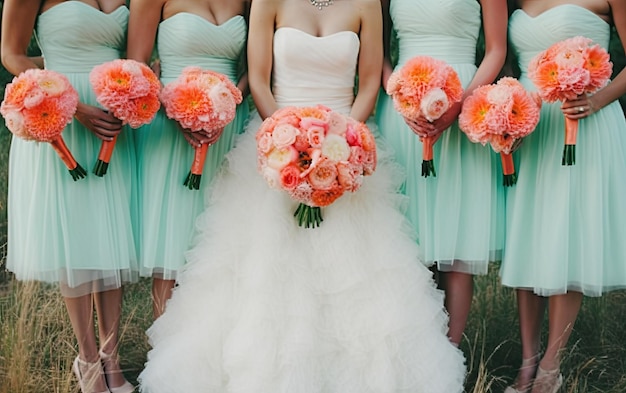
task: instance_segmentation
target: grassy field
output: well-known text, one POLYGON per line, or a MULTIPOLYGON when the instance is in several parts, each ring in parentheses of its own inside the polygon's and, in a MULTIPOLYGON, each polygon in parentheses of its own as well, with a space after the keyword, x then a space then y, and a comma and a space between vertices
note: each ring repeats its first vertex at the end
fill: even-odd
MULTIPOLYGON (((72 361, 76 354, 75 342, 62 300, 55 288, 32 284, 21 284, 8 280, 0 291, 0 393, 36 393, 51 392, 62 393, 79 392, 70 370, 72 361)), ((592 392, 619 393, 626 391, 626 332, 624 326, 626 311, 626 292, 617 292, 598 299, 585 299, 580 317, 571 339, 571 345, 565 356, 563 370, 568 393, 592 392)), ((470 321, 462 347, 467 357, 468 372, 466 392, 501 392, 514 377, 519 360, 519 347, 516 310, 513 291, 500 287, 495 266, 491 274, 479 278, 470 321)), ((122 365, 128 378, 134 382, 144 363, 148 346, 144 333, 151 323, 151 310, 149 282, 144 281, 127 287, 125 294, 121 346, 122 365)))

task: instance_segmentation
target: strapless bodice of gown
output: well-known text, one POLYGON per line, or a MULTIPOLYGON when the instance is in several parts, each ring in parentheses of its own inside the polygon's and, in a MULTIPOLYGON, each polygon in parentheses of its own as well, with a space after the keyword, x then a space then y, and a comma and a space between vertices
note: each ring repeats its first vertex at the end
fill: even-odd
POLYGON ((404 64, 409 58, 419 55, 426 55, 434 57, 452 64, 475 64, 476 46, 481 23, 480 10, 480 4, 475 0, 395 0, 390 2, 390 13, 398 40, 400 58, 397 63, 404 64))
POLYGON ((196 66, 225 74, 233 81, 237 80, 241 53, 246 42, 246 34, 247 28, 245 19, 239 15, 233 17, 218 26, 195 14, 181 12, 161 22, 159 26, 157 41, 159 55, 161 62, 161 77, 164 81, 171 80, 177 77, 185 67, 192 64, 196 66))
POLYGON ((359 37, 352 31, 343 31, 322 37, 317 37, 294 28, 282 27, 276 31, 274 38, 273 94, 279 106, 303 106, 323 104, 335 110, 345 113, 349 112, 354 99, 355 72, 360 45, 359 37))
POLYGON ((575 36, 584 36, 593 40, 593 42, 607 49, 609 44, 611 30, 610 25, 597 15, 583 7, 571 4, 564 4, 552 8, 536 16, 532 17, 520 9, 515 10, 510 19, 509 26, 509 35, 523 75, 525 76, 527 66, 532 58, 537 54, 557 42, 575 36))
POLYGON ((37 25, 37 36, 39 45, 43 54, 46 68, 62 72, 90 72, 93 67, 107 61, 119 58, 121 49, 125 47, 125 43, 129 12, 128 8, 121 6, 107 14, 80 1, 66 1, 51 8, 40 15, 37 25))

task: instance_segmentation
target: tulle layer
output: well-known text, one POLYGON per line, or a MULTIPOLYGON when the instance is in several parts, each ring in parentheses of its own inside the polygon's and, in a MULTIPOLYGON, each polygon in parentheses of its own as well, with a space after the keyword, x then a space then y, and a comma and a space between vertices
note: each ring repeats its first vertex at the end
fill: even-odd
POLYGON ((623 202, 626 194, 626 122, 619 103, 615 102, 580 122, 576 150, 576 161, 574 166, 561 166, 564 138, 564 118, 559 104, 544 104, 538 129, 526 138, 516 154, 517 185, 507 191, 507 247, 501 271, 503 285, 533 290, 537 294, 546 296, 578 290, 589 296, 598 296, 607 291, 626 287, 626 242, 626 206, 623 202))
POLYGON ((165 279, 176 279, 177 271, 185 262, 184 253, 190 246, 195 220, 202 211, 204 204, 204 197, 215 174, 221 166, 225 153, 231 149, 236 135, 241 133, 249 113, 247 101, 238 107, 236 118, 225 128, 221 137, 208 151, 201 179, 200 190, 191 190, 183 184, 190 170, 194 155, 194 150, 181 133, 176 122, 167 118, 163 111, 159 112, 152 123, 137 130, 136 135, 140 192, 139 254, 142 277, 155 275, 165 279))
POLYGON ((197 220, 198 233, 179 276, 179 282, 163 316, 147 331, 152 346, 145 369, 140 376, 141 391, 150 393, 165 392, 252 392, 256 393, 307 392, 365 393, 370 392, 462 392, 465 368, 462 354, 447 339, 447 316, 443 308, 442 293, 435 288, 430 272, 420 263, 412 231, 399 210, 406 200, 396 192, 402 174, 382 154, 376 173, 366 179, 359 192, 344 195, 332 205, 322 209, 324 220, 319 228, 307 229, 298 226, 293 216, 297 205, 283 192, 269 188, 257 171, 255 138, 256 122, 227 156, 227 165, 213 183, 209 207, 197 220))
MULTIPOLYGON (((423 177, 420 172, 423 158, 421 141, 409 128, 394 108, 391 98, 381 91, 376 113, 377 122, 383 134, 395 152, 396 160, 407 170, 407 177, 402 189, 409 199, 407 217, 417 232, 421 260, 428 265, 436 263, 441 271, 458 271, 473 274, 486 274, 489 261, 500 261, 504 242, 504 195, 500 158, 489 147, 470 142, 456 123, 444 132, 433 148, 433 160, 437 176, 423 177)), ((473 65, 454 65, 461 80, 467 86, 476 69, 473 65)))
MULTIPOLYGON (((24 141, 16 138, 12 140, 9 162, 8 243, 7 267, 21 280, 34 280, 62 283, 67 296, 78 296, 90 292, 119 288, 124 282, 136 280, 138 271, 134 230, 137 208, 134 190, 137 186, 134 143, 131 129, 124 129, 118 138, 106 176, 99 177, 92 174, 91 170, 98 156, 102 141, 75 120, 64 131, 62 136, 77 162, 88 172, 86 178, 74 181, 63 163, 50 144, 24 141)), ((93 105, 97 104, 88 81, 88 74, 66 74, 79 93, 81 102, 93 105)))

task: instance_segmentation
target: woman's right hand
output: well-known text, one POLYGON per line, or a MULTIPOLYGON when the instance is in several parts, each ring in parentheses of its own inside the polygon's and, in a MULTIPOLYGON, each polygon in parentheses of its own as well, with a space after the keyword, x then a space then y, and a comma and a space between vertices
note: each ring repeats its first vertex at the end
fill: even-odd
POLYGON ((421 138, 426 137, 433 136, 437 135, 437 130, 435 126, 430 122, 423 118, 420 118, 416 120, 413 120, 405 117, 404 120, 408 126, 415 134, 421 138))
POLYGON ((122 131, 122 121, 113 116, 104 110, 94 106, 81 103, 79 103, 75 116, 80 123, 92 132, 95 136, 104 141, 110 141, 122 131))
POLYGON ((204 144, 213 145, 220 137, 222 133, 223 129, 219 130, 205 131, 193 131, 180 127, 178 127, 187 141, 192 147, 197 148, 204 144))

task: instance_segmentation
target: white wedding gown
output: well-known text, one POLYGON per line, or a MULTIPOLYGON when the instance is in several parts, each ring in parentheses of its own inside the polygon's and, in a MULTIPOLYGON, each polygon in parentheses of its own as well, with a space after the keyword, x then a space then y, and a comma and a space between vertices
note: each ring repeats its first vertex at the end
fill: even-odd
MULTIPOLYGON (((224 170, 218 175, 207 200, 207 208, 198 220, 194 245, 187 255, 188 262, 179 275, 179 283, 164 313, 147 332, 152 346, 145 369, 140 376, 141 391, 148 393, 389 393, 394 392, 453 393, 462 391, 465 372, 463 355, 447 340, 447 322, 442 293, 436 289, 429 270, 418 262, 418 249, 400 206, 407 201, 395 192, 402 179, 398 168, 380 151, 377 172, 366 178, 359 192, 345 194, 332 205, 322 209, 324 220, 318 229, 299 228, 293 216, 297 204, 282 191, 269 188, 257 170, 255 131, 259 121, 253 123, 228 155, 224 170)), ((354 77, 360 42, 356 33, 344 31, 325 37, 314 37, 296 29, 283 27, 275 31, 273 91, 279 106, 323 104, 347 114, 353 100, 354 77)))

